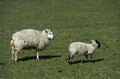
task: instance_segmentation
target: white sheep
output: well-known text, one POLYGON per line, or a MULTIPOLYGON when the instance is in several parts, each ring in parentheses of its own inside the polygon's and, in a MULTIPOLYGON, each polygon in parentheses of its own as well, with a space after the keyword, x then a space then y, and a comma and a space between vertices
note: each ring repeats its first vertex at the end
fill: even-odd
POLYGON ((88 54, 92 60, 93 57, 92 56, 95 51, 95 49, 100 47, 100 43, 96 40, 92 40, 90 41, 93 43, 89 44, 82 42, 74 42, 70 44, 69 49, 68 62, 70 64, 72 64, 72 59, 75 54, 82 54, 86 57, 84 59, 88 58, 88 54))
POLYGON ((12 40, 10 42, 11 47, 12 51, 12 60, 17 61, 17 55, 21 50, 28 49, 34 49, 36 51, 37 55, 38 56, 36 56, 39 61, 39 55, 38 51, 40 51, 46 48, 53 39, 54 38, 53 34, 50 29, 46 29, 42 31, 40 31, 32 29, 25 29, 20 31, 19 31, 13 34, 12 36, 12 40))

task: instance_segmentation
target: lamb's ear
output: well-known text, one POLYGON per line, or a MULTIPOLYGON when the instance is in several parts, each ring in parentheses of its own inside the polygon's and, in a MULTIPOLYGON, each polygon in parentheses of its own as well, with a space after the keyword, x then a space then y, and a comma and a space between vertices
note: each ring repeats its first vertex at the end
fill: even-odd
POLYGON ((90 41, 93 43, 96 41, 92 40, 90 41))

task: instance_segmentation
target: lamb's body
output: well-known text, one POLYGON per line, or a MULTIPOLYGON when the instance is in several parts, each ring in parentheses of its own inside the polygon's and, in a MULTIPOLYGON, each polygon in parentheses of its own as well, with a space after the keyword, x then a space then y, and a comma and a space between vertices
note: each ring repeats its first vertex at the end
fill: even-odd
POLYGON ((70 51, 68 58, 68 63, 70 63, 71 65, 72 61, 72 57, 76 54, 83 54, 87 59, 89 54, 92 59, 92 55, 97 47, 99 47, 100 43, 99 45, 98 42, 97 42, 93 40, 92 39, 92 43, 90 44, 89 44, 82 42, 74 42, 70 44, 69 49, 69 53, 70 51))
POLYGON ((16 61, 17 61, 17 55, 16 54, 22 50, 25 49, 35 49, 37 52, 37 59, 39 59, 39 56, 38 51, 41 50, 45 49, 49 44, 53 38, 53 35, 51 31, 47 29, 42 31, 35 30, 31 29, 26 29, 19 31, 13 34, 11 42, 12 52, 12 59, 16 61))
POLYGON ((89 54, 94 53, 92 52, 96 49, 94 47, 89 44, 88 44, 81 42, 73 42, 75 43, 71 43, 69 47, 69 51, 72 52, 70 53, 74 55, 75 53, 78 54, 84 54, 86 51, 88 55, 89 54), (89 51, 88 52, 88 50, 89 50, 89 51))

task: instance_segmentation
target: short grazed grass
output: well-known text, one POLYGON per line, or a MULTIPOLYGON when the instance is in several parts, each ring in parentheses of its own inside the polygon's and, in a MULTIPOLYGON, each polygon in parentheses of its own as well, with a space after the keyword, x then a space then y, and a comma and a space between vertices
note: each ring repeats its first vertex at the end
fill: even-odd
POLYGON ((119 47, 120 43, 120 5, 119 7, 120 1, 118 0, 0 0, 0 79, 119 79, 120 77, 120 64, 119 66, 120 60, 120 51, 119 47), (40 51, 40 59, 41 60, 37 61, 35 55, 36 55, 33 50, 28 50, 30 51, 25 50, 23 51, 24 53, 19 54, 18 57, 18 62, 14 64, 11 60, 11 51, 9 43, 11 39, 12 34, 17 31, 23 29, 27 29, 25 28, 30 28, 34 29, 41 30, 48 28, 52 30, 54 34, 55 38, 52 43, 46 50, 40 51), (80 61, 83 59, 83 56, 77 55, 73 58, 74 63, 70 66, 66 61, 66 60, 68 53, 68 47, 71 42, 78 41, 83 41, 89 43, 91 39, 98 39, 101 43, 101 48, 96 50, 95 54, 94 55, 95 63, 93 63, 89 61, 82 64, 80 61))

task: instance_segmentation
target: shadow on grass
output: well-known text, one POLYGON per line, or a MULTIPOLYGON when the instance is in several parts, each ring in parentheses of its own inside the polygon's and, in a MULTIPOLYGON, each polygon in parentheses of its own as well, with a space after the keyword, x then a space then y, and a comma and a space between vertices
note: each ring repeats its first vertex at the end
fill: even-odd
MULTIPOLYGON (((61 57, 60 55, 48 55, 44 56, 39 56, 40 59, 51 59, 61 57)), ((24 61, 36 59, 37 61, 36 56, 32 56, 30 57, 26 57, 18 59, 18 61, 24 61)))
POLYGON ((94 60, 88 60, 82 61, 84 60, 74 61, 72 64, 82 63, 86 63, 91 62, 93 63, 103 61, 105 59, 96 59, 94 60))
POLYGON ((0 67, 2 65, 5 65, 5 63, 0 63, 0 67))
POLYGON ((0 63, 0 69, 2 69, 5 64, 6 63, 0 63))
POLYGON ((0 67, 4 66, 6 64, 4 63, 0 63, 0 67))

